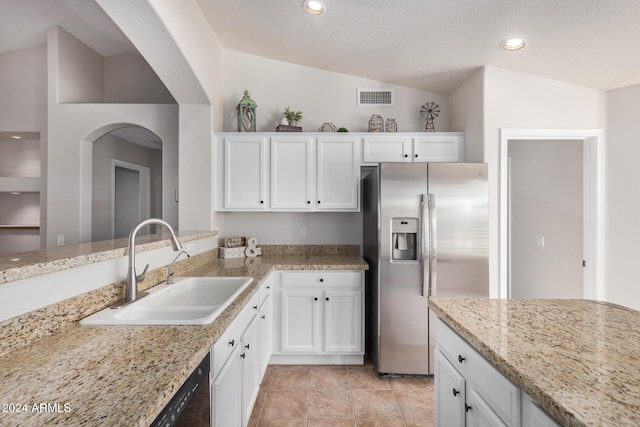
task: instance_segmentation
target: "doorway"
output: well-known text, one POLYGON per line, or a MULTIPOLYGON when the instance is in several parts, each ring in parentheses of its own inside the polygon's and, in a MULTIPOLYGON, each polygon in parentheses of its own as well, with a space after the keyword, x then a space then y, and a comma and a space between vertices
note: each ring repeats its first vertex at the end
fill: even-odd
MULTIPOLYGON (((112 186, 112 222, 111 226, 113 239, 127 237, 130 231, 142 220, 149 218, 150 206, 150 187, 149 183, 150 172, 150 168, 114 159, 112 161, 112 177, 113 181, 112 186)), ((140 234, 147 234, 150 230, 140 230, 140 234)))
POLYGON ((509 171, 509 273, 509 297, 514 298, 571 298, 578 299, 583 297, 583 248, 583 142, 579 140, 562 141, 552 140, 511 140, 508 147, 509 171))
POLYGON ((587 130, 501 129, 500 180, 499 297, 572 298, 603 299, 603 266, 604 218, 603 150, 604 136, 603 130, 587 130), (571 167, 565 163, 570 159, 571 167))

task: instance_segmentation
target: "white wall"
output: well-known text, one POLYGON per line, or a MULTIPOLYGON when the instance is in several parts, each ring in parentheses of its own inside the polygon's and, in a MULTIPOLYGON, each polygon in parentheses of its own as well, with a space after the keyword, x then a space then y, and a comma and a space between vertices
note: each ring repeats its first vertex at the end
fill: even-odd
POLYGON ((384 119, 395 118, 400 132, 424 131, 426 122, 420 115, 419 110, 424 103, 433 101, 440 105, 441 114, 435 121, 436 131, 457 131, 463 129, 452 129, 450 125, 451 110, 448 96, 333 72, 270 59, 226 49, 224 60, 224 131, 237 131, 236 107, 242 98, 244 90, 249 90, 252 99, 257 103, 257 131, 273 131, 282 118, 282 113, 287 106, 303 112, 303 120, 299 123, 305 131, 317 131, 324 122, 331 122, 338 127, 345 127, 353 132, 368 131, 368 122, 373 114, 380 114, 384 119), (357 88, 366 89, 391 88, 395 91, 395 107, 356 107, 357 88))
POLYGON ((259 245, 264 244, 327 244, 350 245, 362 245, 362 213, 222 213, 224 220, 224 229, 221 238, 241 236, 242 237, 257 237, 259 245), (300 229, 303 225, 307 230, 307 238, 300 237, 300 229))
POLYGON ((103 57, 95 51, 77 39, 62 28, 58 28, 59 46, 59 77, 55 100, 59 103, 98 103, 103 101, 104 97, 103 85, 104 79, 104 66, 103 57))
POLYGON ((174 104, 175 100, 147 62, 140 55, 128 54, 121 54, 104 58, 104 103, 142 103, 161 104, 165 103, 174 104))
POLYGON ((477 72, 455 91, 451 94, 452 128, 458 130, 464 130, 465 134, 464 153, 466 162, 484 162, 484 119, 485 115, 484 108, 484 81, 485 69, 482 68, 477 72))
POLYGON ((510 170, 510 254, 511 298, 583 298, 583 145, 582 141, 555 141, 511 140, 509 144, 510 170), (543 244, 537 240, 544 239, 543 244))
POLYGON ((60 77, 59 54, 60 45, 65 39, 58 38, 59 28, 51 28, 48 33, 48 83, 49 97, 48 112, 49 136, 48 169, 47 238, 48 246, 56 245, 56 235, 65 234, 67 245, 90 240, 91 220, 91 177, 92 141, 114 128, 136 125, 149 129, 163 141, 163 202, 163 218, 173 225, 177 225, 178 207, 173 193, 177 190, 178 168, 178 105, 162 104, 57 104, 55 95, 60 77))
POLYGON ((522 73, 489 67, 485 70, 484 105, 484 160, 489 166, 490 252, 490 280, 491 296, 498 297, 499 263, 499 179, 500 128, 577 129, 592 129, 605 128, 605 93, 597 90, 522 73))
POLYGON ((637 215, 640 211, 640 169, 637 164, 640 156, 640 85, 607 92, 607 136, 605 172, 606 204, 606 223, 605 296, 606 300, 640 310, 640 288, 637 268, 640 251, 638 244, 640 240, 640 226, 637 215))

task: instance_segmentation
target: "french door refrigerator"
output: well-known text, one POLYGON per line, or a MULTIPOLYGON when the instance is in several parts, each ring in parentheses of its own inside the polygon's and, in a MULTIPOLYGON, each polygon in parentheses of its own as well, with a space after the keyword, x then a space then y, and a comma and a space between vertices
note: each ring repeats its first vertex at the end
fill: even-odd
POLYGON ((370 267, 366 274, 366 294, 367 352, 379 374, 424 375, 433 374, 435 340, 435 318, 428 308, 428 297, 488 297, 488 198, 487 165, 483 163, 381 163, 376 167, 363 169, 362 187, 363 195, 363 254, 370 267))

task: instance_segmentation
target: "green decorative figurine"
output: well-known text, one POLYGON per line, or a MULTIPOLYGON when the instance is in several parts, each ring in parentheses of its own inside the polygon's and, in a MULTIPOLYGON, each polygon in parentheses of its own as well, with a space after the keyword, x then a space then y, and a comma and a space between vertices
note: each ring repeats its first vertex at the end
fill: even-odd
POLYGON ((244 95, 237 107, 237 112, 238 132, 256 132, 256 114, 257 104, 250 97, 249 91, 245 90, 244 95))

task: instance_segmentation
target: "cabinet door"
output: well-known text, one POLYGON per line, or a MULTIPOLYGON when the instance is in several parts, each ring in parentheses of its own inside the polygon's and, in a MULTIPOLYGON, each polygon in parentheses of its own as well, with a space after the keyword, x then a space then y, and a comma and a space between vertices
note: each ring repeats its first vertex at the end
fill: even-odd
POLYGON ((317 138, 317 175, 316 206, 318 210, 357 210, 359 206, 359 195, 360 169, 356 162, 358 138, 354 137, 349 138, 327 137, 317 138))
POLYGON ((312 139, 303 137, 285 137, 271 138, 271 209, 294 209, 309 210, 315 206, 315 196, 313 192, 312 171, 312 139))
POLYGON ((481 397, 474 388, 470 388, 467 394, 466 419, 467 427, 507 427, 504 423, 481 397))
POLYGON ((522 394, 522 427, 560 427, 560 424, 555 421, 548 413, 538 406, 538 404, 530 398, 524 391, 522 394))
POLYGON ((282 290, 282 352, 307 353, 317 352, 320 351, 318 327, 319 329, 318 315, 319 317, 320 292, 312 290, 282 290))
POLYGON ((363 161, 366 163, 391 162, 411 162, 412 148, 412 137, 403 135, 386 135, 382 136, 365 136, 363 144, 363 161))
POLYGON ((465 380, 451 364, 439 349, 435 349, 435 371, 434 375, 435 387, 435 427, 465 427, 465 404, 466 400, 465 385, 465 380))
POLYGON ((260 363, 260 381, 262 381, 269 363, 272 351, 273 331, 273 307, 271 294, 269 294, 262 303, 259 315, 260 341, 260 357, 259 355, 260 363))
POLYGON ((324 295, 325 333, 325 351, 330 352, 346 353, 353 352, 362 352, 362 339, 363 335, 362 320, 362 291, 326 291, 324 295))
POLYGON ((242 367, 242 425, 247 426, 259 389, 259 344, 258 340, 259 328, 258 318, 256 315, 249 324, 242 337, 242 343, 240 356, 242 367))
POLYGON ((255 136, 234 136, 224 138, 224 209, 261 210, 267 208, 266 191, 266 181, 267 177, 266 162, 266 138, 255 136))
POLYGON ((237 346, 234 350, 211 386, 211 418, 213 427, 240 427, 242 422, 241 368, 239 355, 241 347, 237 346))
POLYGON ((413 155, 413 160, 417 162, 461 162, 464 160, 463 145, 463 135, 455 133, 451 134, 443 134, 433 133, 433 134, 421 136, 414 138, 413 155))

